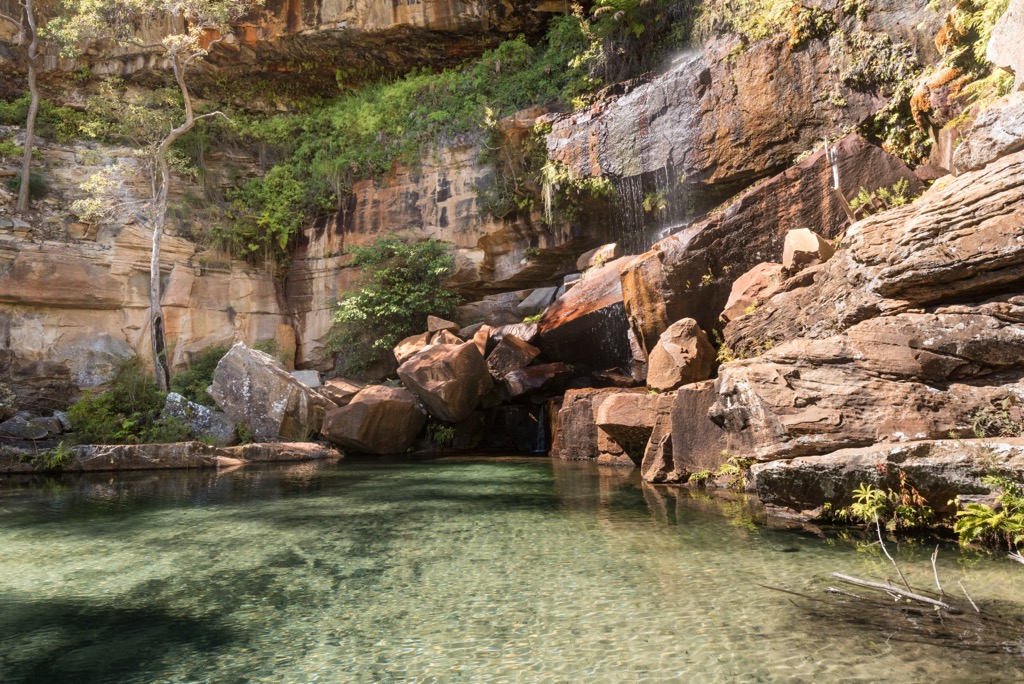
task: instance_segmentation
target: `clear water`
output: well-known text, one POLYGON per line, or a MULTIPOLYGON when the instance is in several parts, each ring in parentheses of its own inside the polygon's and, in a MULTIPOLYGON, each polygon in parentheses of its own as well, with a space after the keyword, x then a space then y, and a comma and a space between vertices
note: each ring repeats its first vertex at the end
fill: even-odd
MULTIPOLYGON (((910 643, 873 629, 817 617, 792 597, 760 587, 764 583, 819 595, 834 570, 863 576, 888 574, 887 561, 851 542, 756 525, 743 501, 721 503, 675 490, 642 486, 634 474, 536 458, 389 464, 345 463, 329 467, 300 466, 224 473, 170 473, 15 483, 0 489, 0 682, 896 682, 1021 681, 1022 658, 910 643)), ((939 558, 945 584, 961 579, 978 602, 1024 602, 1024 568, 1004 560, 965 557, 949 548, 939 558)), ((899 554, 912 583, 930 586, 929 550, 904 547, 899 554)))

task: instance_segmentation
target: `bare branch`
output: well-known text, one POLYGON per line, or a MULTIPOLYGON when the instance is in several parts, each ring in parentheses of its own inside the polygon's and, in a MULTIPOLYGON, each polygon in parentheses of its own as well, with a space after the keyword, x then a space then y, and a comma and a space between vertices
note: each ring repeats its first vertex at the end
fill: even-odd
POLYGON ((894 558, 890 555, 884 542, 880 526, 879 517, 875 517, 876 528, 878 535, 879 542, 883 551, 892 563, 904 585, 911 592, 911 588, 894 558))
POLYGON ((1016 551, 1009 554, 1008 556, 1010 559, 1022 564, 1024 564, 1024 555, 1020 551, 1016 551))
POLYGON ((939 580, 939 576, 937 571, 937 567, 936 563, 939 550, 939 545, 937 545, 931 557, 931 562, 934 576, 935 580, 938 590, 940 596, 944 596, 944 592, 942 588, 939 580))
POLYGON ((166 50, 166 46, 161 42, 143 43, 135 39, 124 39, 117 41, 123 44, 132 45, 144 49, 160 48, 166 50))
POLYGON ((209 54, 211 48, 216 45, 223 43, 226 40, 227 36, 222 36, 222 37, 212 41, 206 49, 197 52, 188 58, 183 64, 183 68, 185 68, 195 60, 203 57, 209 54))
POLYGON ((875 589, 886 592, 892 593, 904 598, 937 607, 953 613, 959 612, 956 608, 944 602, 935 600, 908 590, 906 591, 892 586, 860 579, 839 573, 832 573, 832 576, 845 582, 858 586, 875 589))
POLYGON ((980 610, 967 591, 963 584, 961 580, 956 581, 966 597, 976 612, 980 613, 980 610))
POLYGON ((0 13, 0 20, 6 21, 10 23, 16 27, 21 27, 21 21, 17 20, 10 16, 1 12, 0 13))
POLYGON ((230 123, 234 124, 233 120, 230 119, 227 115, 222 112, 220 110, 208 113, 195 117, 195 122, 204 119, 211 118, 215 116, 220 116, 230 123))

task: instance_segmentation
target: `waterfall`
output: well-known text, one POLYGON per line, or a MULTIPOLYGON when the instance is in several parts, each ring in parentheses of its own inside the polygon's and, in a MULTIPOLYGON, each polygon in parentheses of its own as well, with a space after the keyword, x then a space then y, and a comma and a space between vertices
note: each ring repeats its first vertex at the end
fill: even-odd
POLYGON ((532 452, 535 453, 547 453, 548 449, 547 441, 546 420, 546 403, 541 403, 537 416, 537 423, 535 443, 532 452))

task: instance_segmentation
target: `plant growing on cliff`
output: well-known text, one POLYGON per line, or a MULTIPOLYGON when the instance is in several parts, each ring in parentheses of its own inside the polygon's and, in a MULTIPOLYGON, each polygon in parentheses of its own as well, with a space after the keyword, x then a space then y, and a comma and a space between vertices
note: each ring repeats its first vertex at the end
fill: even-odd
POLYGON ((904 178, 896 182, 893 186, 879 188, 873 191, 869 191, 862 187, 856 196, 850 202, 850 207, 858 214, 858 218, 862 218, 894 208, 908 204, 915 199, 909 195, 909 181, 904 178))
POLYGON ((423 330, 428 314, 445 318, 453 315, 459 296, 445 285, 445 280, 454 266, 454 258, 445 244, 433 239, 420 242, 414 242, 388 235, 367 246, 352 248, 353 265, 362 269, 362 287, 339 300, 334 316, 335 330, 331 347, 344 354, 347 369, 358 372, 389 353, 400 340, 423 330))
POLYGON ((165 360, 166 353, 163 314, 161 304, 160 259, 161 240, 166 226, 169 186, 172 181, 170 155, 172 145, 195 126, 198 121, 223 114, 219 111, 196 115, 187 82, 187 69, 195 62, 204 58, 212 46, 222 41, 231 29, 231 24, 263 4, 263 0, 64 0, 65 11, 47 25, 47 34, 59 42, 66 57, 76 54, 83 42, 111 40, 122 46, 134 46, 143 51, 160 53, 170 63, 182 104, 183 114, 169 130, 163 130, 161 137, 146 140, 143 149, 148 152, 151 198, 149 219, 152 229, 152 246, 150 264, 150 318, 151 358, 158 387, 165 391, 169 381, 165 360), (170 17, 172 30, 159 41, 143 44, 137 37, 140 21, 156 17, 170 17))

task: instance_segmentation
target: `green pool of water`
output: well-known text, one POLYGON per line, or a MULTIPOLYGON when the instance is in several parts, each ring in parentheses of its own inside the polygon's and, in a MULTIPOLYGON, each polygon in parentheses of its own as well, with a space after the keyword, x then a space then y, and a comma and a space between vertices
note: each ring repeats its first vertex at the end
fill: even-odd
MULTIPOLYGON (((904 635, 819 614, 803 601, 758 586, 765 583, 819 596, 834 570, 861 576, 891 575, 885 558, 852 542, 757 525, 743 501, 722 502, 676 490, 641 485, 635 474, 536 458, 386 464, 349 462, 327 467, 308 466, 24 481, 8 480, 0 491, 0 682, 872 682, 1019 681, 1024 674, 1020 655, 983 653, 905 641, 904 635)), ((1024 601, 1024 567, 999 559, 963 556, 951 547, 940 554, 940 571, 948 586, 960 579, 978 602, 1005 608, 1024 601)), ((905 546, 898 553, 912 584, 931 586, 930 549, 905 546)))

